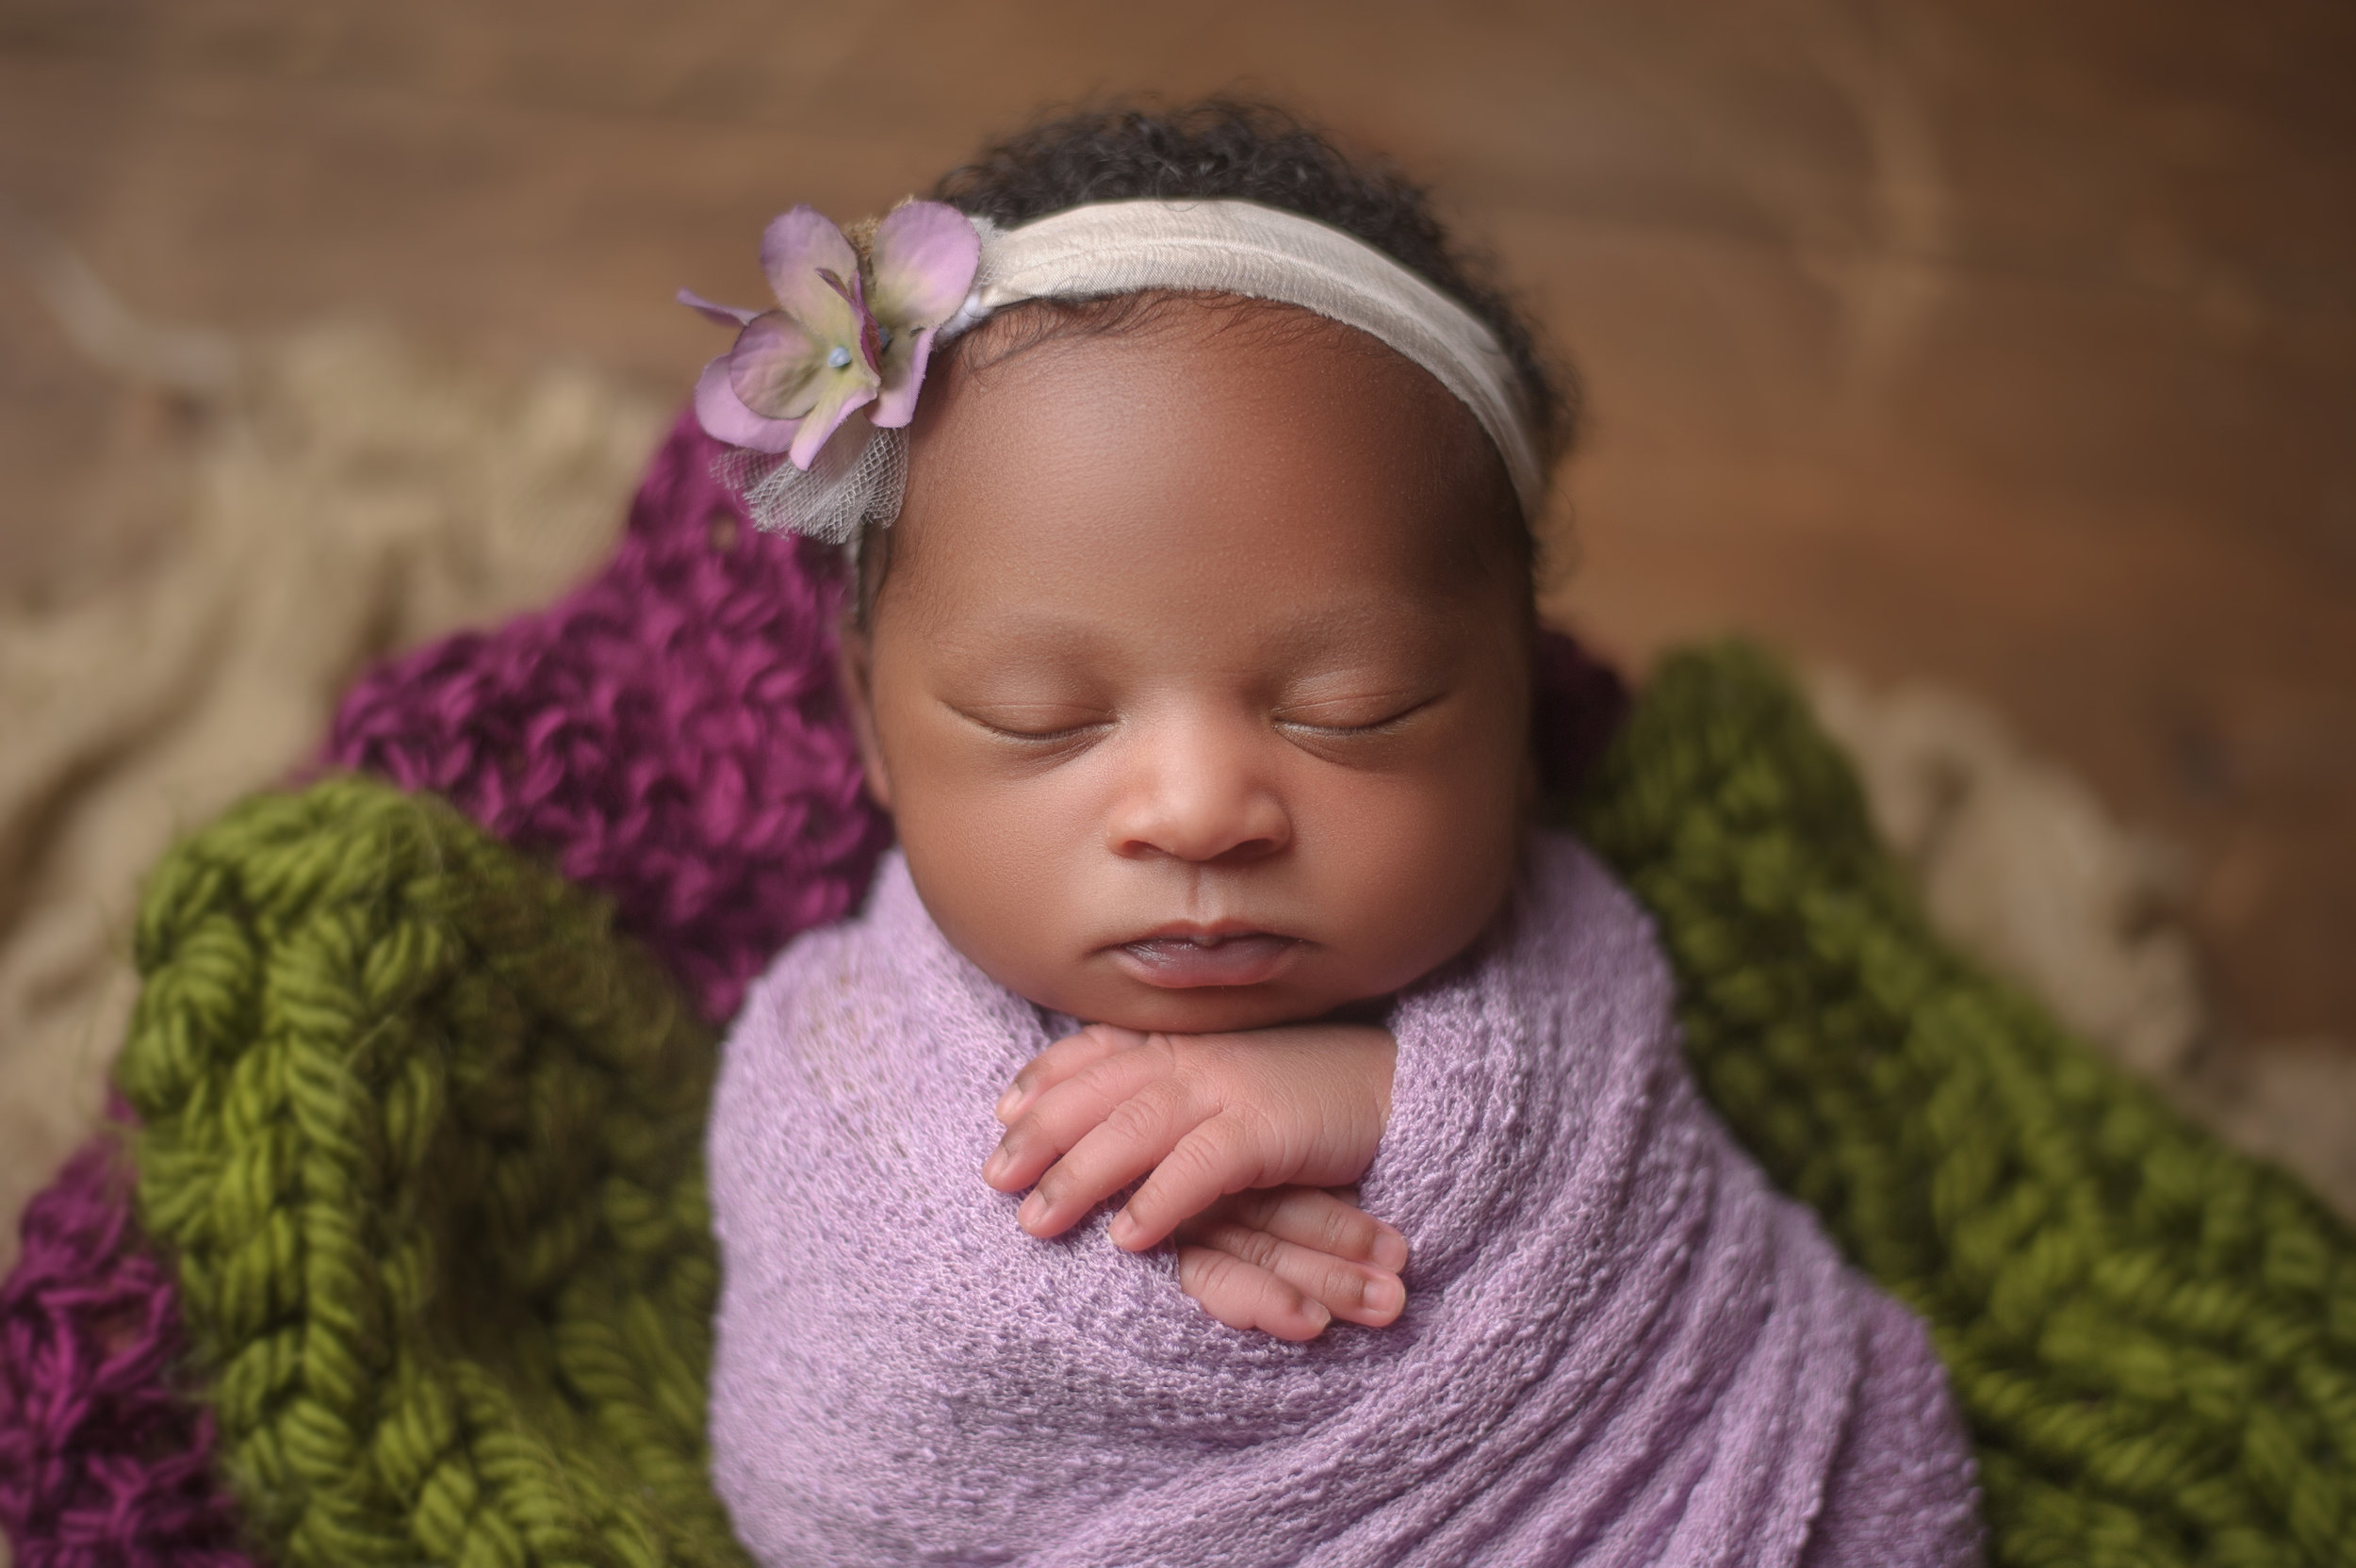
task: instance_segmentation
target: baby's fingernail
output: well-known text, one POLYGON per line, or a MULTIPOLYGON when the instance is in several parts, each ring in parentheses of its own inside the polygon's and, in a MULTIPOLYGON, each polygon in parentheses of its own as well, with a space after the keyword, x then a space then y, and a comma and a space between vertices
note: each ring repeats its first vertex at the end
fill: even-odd
POLYGON ((1048 1206, 1046 1201, 1039 1193, 1035 1192, 1024 1200, 1018 1211, 1018 1223, 1026 1230, 1035 1230, 1045 1221, 1048 1206))
POLYGON ((1019 1086, 1010 1086, 1002 1095, 996 1102, 993 1109, 994 1118, 1003 1123, 1010 1120, 1015 1109, 1022 1102, 1023 1092, 1019 1086))
POLYGON ((1404 1268, 1408 1256, 1408 1249, 1403 1235, 1386 1228, 1379 1232, 1371 1249, 1371 1261, 1378 1266, 1395 1273, 1404 1268))
POLYGON ((1304 1315, 1312 1325, 1313 1331, 1321 1332, 1332 1322, 1332 1314, 1319 1302, 1311 1299, 1304 1304, 1304 1315))
POLYGON ((1002 1145, 990 1155, 983 1168, 983 1173, 986 1183, 994 1184, 1000 1179, 1009 1163, 1007 1152, 1002 1145))
POLYGON ((1125 1209, 1116 1214, 1109 1222, 1108 1233, 1111 1240, 1118 1246, 1127 1248, 1138 1233, 1141 1228, 1125 1209))
POLYGON ((1363 1301, 1368 1311, 1379 1314, 1395 1313, 1403 1307, 1405 1292, 1402 1283, 1395 1278, 1387 1278, 1367 1283, 1363 1294, 1363 1301))

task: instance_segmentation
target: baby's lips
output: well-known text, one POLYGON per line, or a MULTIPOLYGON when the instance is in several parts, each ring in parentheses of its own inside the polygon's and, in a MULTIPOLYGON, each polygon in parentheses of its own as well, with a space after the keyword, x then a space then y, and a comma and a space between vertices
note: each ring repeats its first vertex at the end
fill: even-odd
POLYGON ((1298 939, 1254 930, 1203 940, 1175 934, 1146 937, 1127 942, 1113 950, 1121 965, 1132 976, 1156 988, 1180 988, 1249 986, 1264 983, 1281 972, 1301 944, 1298 939))

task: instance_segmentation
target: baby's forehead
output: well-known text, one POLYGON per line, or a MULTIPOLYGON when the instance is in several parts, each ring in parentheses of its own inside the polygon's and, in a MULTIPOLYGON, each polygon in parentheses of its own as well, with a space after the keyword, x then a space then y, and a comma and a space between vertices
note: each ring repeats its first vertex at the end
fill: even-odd
POLYGON ((1415 427, 1409 449, 1427 458, 1504 472, 1502 460, 1472 414, 1433 374, 1369 333, 1293 304, 1227 294, 1156 290, 1086 299, 1031 301, 1001 312, 952 341, 933 370, 917 431, 979 417, 1022 418, 1031 400, 1058 402, 1107 395, 1134 398, 1158 381, 1179 403, 1195 398, 1214 405, 1282 400, 1293 417, 1271 420, 1271 428, 1313 438, 1354 424, 1358 437, 1404 423, 1415 427))
POLYGON ((913 433, 907 499, 888 547, 892 572, 937 564, 962 593, 984 592, 994 578, 1047 556, 1183 595, 1240 573, 1286 573, 1303 589, 1338 580, 1387 575, 1395 596, 1458 591, 1467 577, 1503 574, 1526 594, 1527 536, 1505 468, 1469 412, 1426 371, 1366 334, 1292 307, 1219 296, 1145 295, 1009 311, 959 341, 935 377, 913 433))

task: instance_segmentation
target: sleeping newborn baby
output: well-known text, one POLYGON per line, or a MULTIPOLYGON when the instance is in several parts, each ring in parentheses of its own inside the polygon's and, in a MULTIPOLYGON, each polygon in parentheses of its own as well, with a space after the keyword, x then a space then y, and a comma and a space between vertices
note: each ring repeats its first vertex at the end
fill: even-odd
MULTIPOLYGON (((728 1042, 710 1130, 712 1193, 725 1271, 710 1413, 715 1476, 742 1538, 764 1564, 1950 1564, 1977 1560, 1968 1444, 1920 1325, 1847 1268, 1806 1211, 1775 1195, 1699 1101, 1679 1059, 1671 981, 1644 917, 1571 839, 1532 829, 1530 518, 1542 497, 1548 389, 1483 316, 1366 237, 1236 201, 1056 203, 1029 191, 1054 217, 977 231, 978 275, 943 331, 947 311, 884 321, 863 351, 892 386, 893 333, 922 332, 903 496, 890 530, 867 527, 843 649, 871 787, 900 842, 858 919, 798 940, 756 988, 728 1042)), ((701 397, 707 426, 757 450, 765 420, 819 416, 717 360, 701 397)), ((880 230, 844 300, 897 298, 880 230)), ((1038 217, 983 180, 968 205, 1014 221, 1038 217)))

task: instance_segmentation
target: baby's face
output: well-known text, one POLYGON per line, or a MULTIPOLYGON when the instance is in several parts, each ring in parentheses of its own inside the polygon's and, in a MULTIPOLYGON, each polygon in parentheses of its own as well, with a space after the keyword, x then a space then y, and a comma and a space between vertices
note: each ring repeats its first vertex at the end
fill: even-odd
POLYGON ((947 939, 1001 985, 1058 1012, 1142 1030, 1209 1032, 1310 1019, 1401 988, 1464 949, 1499 909, 1515 874, 1527 760, 1529 637, 1524 586, 1495 538, 1504 475, 1470 416, 1425 372, 1370 338, 1300 312, 1180 303, 1139 330, 1060 337, 974 371, 955 355, 927 384, 890 575, 845 658, 863 702, 870 786, 892 814, 918 890, 947 939))

